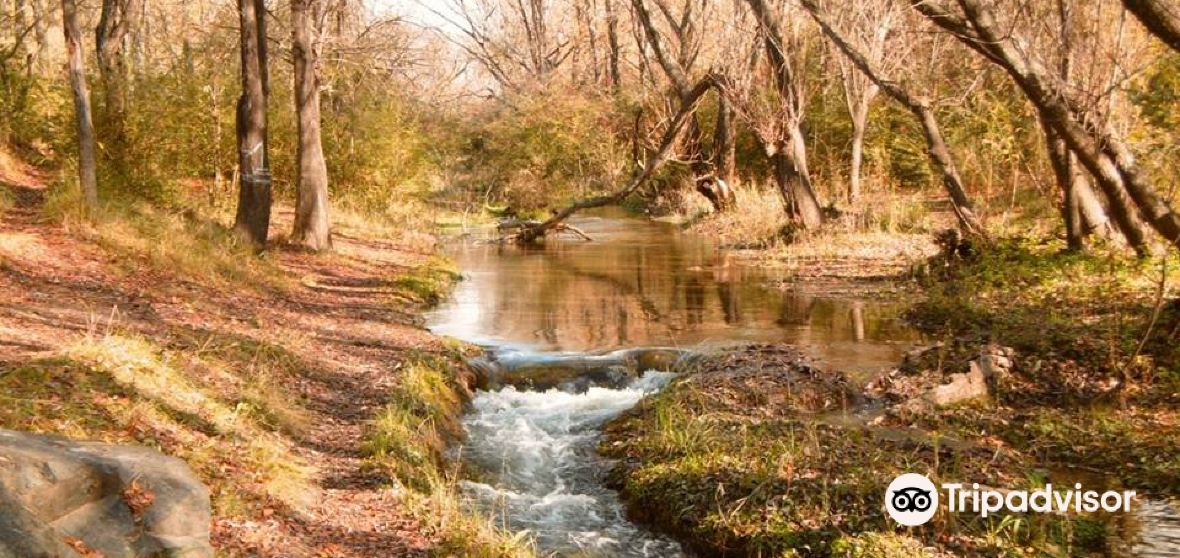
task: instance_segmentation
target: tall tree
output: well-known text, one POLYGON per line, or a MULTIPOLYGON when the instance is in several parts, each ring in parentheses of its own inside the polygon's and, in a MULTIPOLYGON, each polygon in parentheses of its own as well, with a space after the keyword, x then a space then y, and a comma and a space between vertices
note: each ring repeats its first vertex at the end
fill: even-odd
MULTIPOLYGON (((1052 126, 1045 122, 1044 115, 1038 115, 1046 142, 1047 152, 1061 195, 1061 210, 1066 232, 1067 248, 1072 251, 1082 251, 1085 247, 1085 238, 1091 234, 1107 237, 1110 231, 1109 221, 1103 208, 1079 168, 1076 156, 1052 126)), ((1072 31, 1072 5, 1066 0, 1056 0, 1055 12, 1058 19, 1059 32, 1057 38, 1058 76, 1064 84, 1073 80, 1074 60, 1074 39, 1072 31)))
MULTIPOLYGON (((809 230, 822 225, 823 217, 807 165, 807 153, 802 127, 806 104, 806 95, 801 72, 803 68, 797 62, 803 46, 799 40, 786 41, 777 12, 770 7, 765 0, 747 0, 758 21, 770 65, 773 85, 779 100, 779 114, 774 126, 767 128, 761 134, 765 148, 773 164, 775 178, 784 201, 785 210, 791 219, 809 230)), ((797 33, 792 30, 791 39, 797 38, 797 33)))
POLYGON ((612 92, 617 95, 621 89, 620 62, 620 46, 618 30, 618 17, 613 6, 614 0, 604 0, 604 6, 606 18, 608 46, 608 63, 612 92))
MULTIPOLYGON (((662 39, 643 0, 633 0, 632 4, 640 24, 658 62, 670 82, 679 102, 681 112, 695 106, 699 96, 695 94, 695 87, 689 80, 688 75, 699 51, 699 47, 692 18, 692 2, 687 3, 681 17, 675 17, 665 0, 653 0, 671 27, 679 45, 675 59, 662 39)), ((685 146, 691 161, 693 177, 697 191, 710 201, 715 211, 724 211, 733 205, 734 196, 726 180, 718 180, 712 171, 712 163, 705 158, 702 148, 702 130, 694 109, 688 116, 685 146)), ((715 138, 727 143, 731 136, 724 134, 715 138)), ((714 149, 727 150, 729 146, 713 145, 714 149)))
POLYGON ((264 0, 238 0, 240 28, 241 74, 242 92, 237 105, 237 141, 239 152, 239 198, 234 227, 257 247, 265 246, 268 234, 272 200, 271 179, 267 149, 267 102, 269 92, 266 35, 266 12, 264 0))
MULTIPOLYGON (((858 202, 862 188, 861 184, 864 144, 870 108, 880 89, 876 83, 846 61, 846 57, 841 54, 836 56, 845 98, 845 102, 852 126, 852 130, 848 194, 849 202, 858 202)), ((893 24, 894 13, 892 0, 869 0, 848 5, 844 13, 845 19, 850 20, 856 35, 861 35, 859 42, 867 47, 864 54, 869 61, 879 67, 885 58, 885 45, 893 24)))
POLYGON ((79 180, 84 199, 87 205, 92 208, 96 207, 98 202, 96 156, 95 138, 89 93, 85 75, 84 57, 81 44, 82 39, 77 16, 77 8, 75 0, 62 0, 63 16, 63 28, 67 53, 68 71, 74 99, 75 117, 78 130, 79 164, 79 180))
POLYGON ((116 161, 123 163, 123 150, 126 138, 125 124, 128 100, 127 68, 124 46, 132 23, 136 18, 135 8, 141 5, 137 0, 102 0, 100 17, 95 30, 97 59, 103 96, 103 110, 100 114, 100 124, 108 128, 103 132, 114 152, 116 161))
POLYGON ((331 247, 329 212, 328 179, 321 138, 320 91, 318 65, 320 44, 318 24, 322 9, 320 0, 291 0, 291 12, 293 40, 294 86, 298 134, 297 163, 297 205, 292 236, 293 241, 311 250, 320 251, 331 247))

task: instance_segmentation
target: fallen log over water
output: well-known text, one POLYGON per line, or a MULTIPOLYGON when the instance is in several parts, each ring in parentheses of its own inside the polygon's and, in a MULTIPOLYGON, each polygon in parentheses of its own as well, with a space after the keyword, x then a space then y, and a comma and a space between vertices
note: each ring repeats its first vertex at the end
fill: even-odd
POLYGON ((536 224, 523 227, 515 237, 516 242, 524 244, 535 242, 549 232, 563 225, 568 228, 563 222, 578 211, 619 203, 643 184, 668 160, 681 130, 694 112, 699 101, 705 93, 720 83, 717 77, 710 74, 697 83, 681 100, 680 108, 668 126, 656 151, 649 155, 641 171, 623 188, 612 194, 585 199, 556 212, 549 219, 536 224))

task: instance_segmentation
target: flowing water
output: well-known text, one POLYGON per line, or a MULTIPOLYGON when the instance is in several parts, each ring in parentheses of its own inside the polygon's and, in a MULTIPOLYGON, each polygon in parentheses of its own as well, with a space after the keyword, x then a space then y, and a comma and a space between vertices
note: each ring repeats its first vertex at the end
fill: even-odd
MULTIPOLYGON (((534 392, 521 385, 478 392, 464 423, 469 438, 457 452, 472 476, 461 484, 474 505, 492 514, 513 530, 529 530, 543 552, 559 555, 673 557, 683 555, 678 543, 628 522, 618 496, 602 484, 610 463, 595 451, 602 425, 672 378, 670 372, 619 369, 629 347, 699 349, 743 342, 787 342, 800 346, 820 362, 840 370, 868 372, 893 365, 920 337, 897 318, 902 306, 846 297, 822 297, 786 292, 766 286, 777 278, 767 272, 740 266, 704 239, 684 232, 674 225, 629 218, 613 211, 576 216, 571 222, 595 240, 558 240, 528 248, 465 239, 450 250, 464 274, 451 299, 426 316, 432 331, 484 346, 490 355, 481 365, 502 370, 531 366, 548 377, 534 392), (594 385, 561 376, 550 378, 553 369, 571 369, 594 385)), ((1180 526, 1174 509, 1164 502, 1152 502, 1126 521, 1129 555, 1151 557, 1175 556, 1180 526)))

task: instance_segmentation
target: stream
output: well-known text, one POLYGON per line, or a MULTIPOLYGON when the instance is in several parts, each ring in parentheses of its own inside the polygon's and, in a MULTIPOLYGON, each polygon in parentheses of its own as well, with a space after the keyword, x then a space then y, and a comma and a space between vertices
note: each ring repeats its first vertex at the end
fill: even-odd
MULTIPOLYGON (((538 379, 478 391, 464 422, 468 438, 455 452, 468 474, 461 487, 473 506, 493 516, 505 528, 530 531, 543 554, 564 556, 672 557, 685 555, 676 542, 628 521, 617 494, 602 484, 611 462, 595 452, 602 425, 665 385, 675 374, 645 369, 647 361, 628 357, 627 349, 660 347, 654 354, 674 359, 680 350, 700 350, 747 342, 794 343, 822 364, 864 377, 881 368, 893 366, 921 337, 899 319, 904 305, 848 297, 812 296, 773 289, 774 272, 740 266, 702 237, 686 233, 674 225, 629 217, 617 210, 602 210, 574 217, 569 221, 595 240, 553 239, 539 247, 523 247, 466 239, 454 243, 449 251, 465 276, 448 300, 426 315, 431 331, 483 346, 489 355, 477 364, 499 375, 538 379), (575 370, 568 378, 559 372, 575 370)), ((1172 504, 1154 501, 1129 521, 1140 540, 1127 544, 1130 556, 1180 556, 1180 521, 1172 504)))

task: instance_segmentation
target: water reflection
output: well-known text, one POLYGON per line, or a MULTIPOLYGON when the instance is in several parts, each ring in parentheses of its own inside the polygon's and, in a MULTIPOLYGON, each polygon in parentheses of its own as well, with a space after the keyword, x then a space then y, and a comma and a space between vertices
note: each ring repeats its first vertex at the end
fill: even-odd
POLYGON ((681 232, 676 226, 607 214, 577 217, 573 223, 596 239, 593 243, 576 240, 549 242, 544 247, 523 248, 512 245, 466 242, 454 246, 451 252, 467 279, 458 285, 452 298, 429 316, 432 330, 472 342, 545 351, 581 351, 652 345, 680 346, 741 341, 782 341, 805 345, 833 366, 862 369, 893 364, 906 343, 918 337, 897 320, 898 306, 859 300, 824 298, 783 292, 766 286, 766 274, 740 265, 701 237, 681 232))

